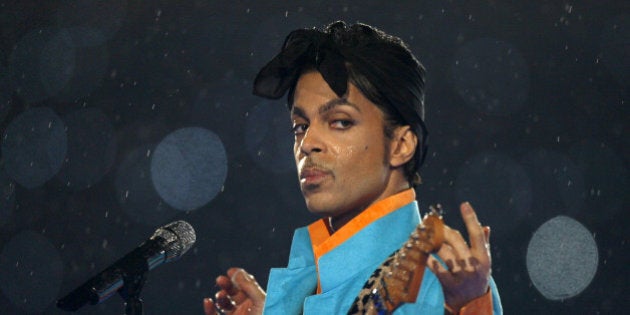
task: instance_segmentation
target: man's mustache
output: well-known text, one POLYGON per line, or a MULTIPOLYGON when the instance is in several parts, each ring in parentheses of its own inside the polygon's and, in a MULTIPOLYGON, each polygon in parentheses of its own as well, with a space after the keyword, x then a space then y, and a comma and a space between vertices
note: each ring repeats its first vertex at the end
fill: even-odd
POLYGON ((298 175, 299 175, 301 179, 303 177, 305 173, 314 172, 321 172, 326 173, 333 174, 333 172, 331 168, 322 163, 313 161, 312 159, 306 159, 305 161, 298 164, 298 175))

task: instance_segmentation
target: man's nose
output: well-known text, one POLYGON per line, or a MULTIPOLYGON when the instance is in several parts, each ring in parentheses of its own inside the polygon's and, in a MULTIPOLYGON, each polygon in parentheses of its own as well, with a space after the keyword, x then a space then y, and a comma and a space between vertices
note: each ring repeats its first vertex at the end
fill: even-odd
POLYGON ((305 132, 299 144, 300 146, 299 148, 301 153, 308 155, 312 153, 319 152, 323 152, 324 148, 322 133, 318 128, 311 125, 305 132))

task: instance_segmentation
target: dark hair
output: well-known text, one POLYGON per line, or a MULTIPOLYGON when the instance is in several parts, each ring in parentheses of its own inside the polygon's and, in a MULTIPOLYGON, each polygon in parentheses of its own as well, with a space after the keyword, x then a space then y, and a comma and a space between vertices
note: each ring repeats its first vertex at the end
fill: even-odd
POLYGON ((371 26, 359 23, 348 27, 342 22, 334 22, 321 31, 313 29, 309 30, 298 30, 291 32, 285 41, 282 51, 259 72, 254 84, 254 94, 270 98, 279 98, 288 91, 287 99, 289 108, 293 106, 293 98, 298 78, 302 73, 312 70, 319 71, 336 94, 341 97, 346 93, 348 81, 354 85, 385 114, 384 134, 390 139, 396 126, 408 125, 418 138, 418 144, 413 158, 403 166, 406 179, 413 185, 419 184, 418 171, 426 154, 428 133, 424 124, 424 93, 425 69, 413 55, 400 38, 389 35, 371 26))

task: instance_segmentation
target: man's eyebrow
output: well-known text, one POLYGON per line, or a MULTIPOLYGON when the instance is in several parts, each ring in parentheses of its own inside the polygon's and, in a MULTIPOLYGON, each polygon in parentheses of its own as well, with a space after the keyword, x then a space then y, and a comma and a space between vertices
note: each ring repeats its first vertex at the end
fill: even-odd
MULTIPOLYGON (((359 112, 361 112, 360 108, 355 104, 347 100, 347 98, 335 98, 321 105, 318 109, 318 114, 323 115, 338 106, 345 105, 352 107, 359 112)), ((306 114, 303 109, 296 105, 292 107, 291 111, 291 115, 306 118, 306 114)))
POLYGON ((361 112, 361 111, 358 106, 351 102, 346 99, 348 98, 343 97, 339 98, 333 99, 323 104, 322 104, 318 110, 319 115, 323 115, 327 112, 338 106, 343 105, 347 105, 352 107, 359 112, 361 112))
POLYGON ((294 106, 291 109, 291 116, 296 116, 304 118, 306 118, 306 114, 305 113, 300 107, 294 106))

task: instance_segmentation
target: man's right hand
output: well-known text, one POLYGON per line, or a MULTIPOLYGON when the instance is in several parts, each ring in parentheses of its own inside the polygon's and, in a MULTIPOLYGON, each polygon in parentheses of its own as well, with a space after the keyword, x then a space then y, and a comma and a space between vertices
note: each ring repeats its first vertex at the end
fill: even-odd
POLYGON ((256 281, 253 276, 247 273, 244 269, 238 268, 231 268, 227 271, 227 275, 222 275, 216 278, 216 283, 220 290, 215 295, 214 300, 210 298, 204 298, 203 303, 204 311, 206 315, 215 315, 220 313, 232 315, 251 314, 255 315, 262 314, 265 302, 266 294, 256 281))

